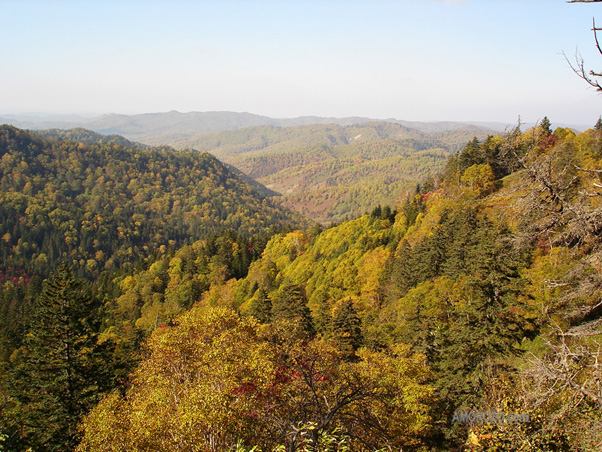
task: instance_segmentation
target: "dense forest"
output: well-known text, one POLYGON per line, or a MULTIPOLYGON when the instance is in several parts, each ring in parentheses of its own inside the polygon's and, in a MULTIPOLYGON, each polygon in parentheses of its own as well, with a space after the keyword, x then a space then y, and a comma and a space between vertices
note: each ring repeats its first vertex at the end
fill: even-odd
MULTIPOLYGON (((67 264, 75 275, 96 283, 90 290, 101 291, 101 300, 116 287, 114 279, 117 274, 131 272, 146 259, 165 255, 182 246, 203 239, 230 241, 237 250, 229 250, 235 263, 220 263, 229 267, 225 273, 240 276, 252 258, 259 255, 269 235, 278 230, 309 225, 300 216, 276 206, 208 153, 167 149, 142 149, 122 138, 106 137, 83 130, 43 133, 49 137, 59 135, 70 140, 45 138, 5 125, 0 130, 0 288, 0 310, 4 320, 0 325, 0 354, 4 360, 21 344, 29 313, 42 288, 42 281, 62 263, 67 264)), ((201 282, 196 289, 202 291, 205 287, 201 282)), ((217 253, 211 251, 208 259, 217 253)))
POLYGON ((473 126, 461 127, 451 131, 425 132, 394 123, 382 122, 365 122, 343 126, 334 124, 317 124, 293 127, 261 126, 228 131, 211 132, 170 142, 174 147, 191 147, 198 150, 210 152, 283 196, 280 200, 282 204, 324 225, 362 215, 379 204, 392 203, 401 198, 416 184, 441 171, 448 156, 462 148, 474 136, 484 140, 491 131, 473 126))
POLYGON ((233 228, 244 234, 264 232, 273 226, 300 225, 301 217, 275 206, 209 154, 169 149, 142 149, 110 141, 98 143, 92 138, 91 144, 79 141, 42 139, 30 133, 6 126, 0 129, 1 172, 0 215, 2 226, 2 271, 6 273, 18 269, 33 273, 39 268, 56 267, 58 262, 68 259, 80 269, 96 276, 98 269, 109 268, 133 261, 163 247, 178 246, 207 234, 233 228))
MULTIPOLYGON (((115 143, 125 147, 172 146, 178 149, 193 149, 209 152, 240 172, 240 177, 251 176, 245 181, 252 185, 255 180, 269 187, 269 192, 254 184, 255 189, 267 196, 278 196, 275 200, 282 205, 324 225, 362 215, 380 203, 392 203, 404 196, 413 185, 441 171, 447 156, 459 150, 473 137, 484 139, 494 131, 482 127, 458 123, 411 123, 393 120, 377 121, 366 118, 324 118, 312 117, 278 120, 256 115, 224 112, 188 113, 169 112, 143 115, 110 115, 89 120, 86 126, 110 135, 102 135, 80 127, 69 130, 53 129, 36 131, 43 136, 73 140, 85 143, 115 143), (131 142, 114 133, 120 133, 145 145, 131 142)), ((62 125, 51 123, 34 124, 37 129, 44 124, 54 127, 62 125)))
MULTIPOLYGON (((414 184, 409 196, 372 208, 368 214, 324 229, 294 222, 290 214, 253 195, 253 191, 207 153, 128 148, 112 145, 45 140, 11 127, 2 128, 3 264, 3 344, 0 417, 1 448, 18 451, 304 451, 599 450, 602 439, 601 339, 602 193, 602 126, 580 134, 561 128, 552 131, 546 118, 538 127, 470 141, 443 161, 438 174, 414 184), (274 231, 288 222, 301 228, 274 231), (52 212, 67 209, 63 217, 52 212)), ((361 142, 314 152, 379 153, 389 159, 388 149, 361 142)))

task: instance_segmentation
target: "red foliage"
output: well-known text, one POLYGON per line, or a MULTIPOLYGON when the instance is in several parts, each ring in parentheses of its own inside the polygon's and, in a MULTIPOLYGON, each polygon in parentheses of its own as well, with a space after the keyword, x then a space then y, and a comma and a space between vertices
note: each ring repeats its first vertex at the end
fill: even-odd
POLYGON ((14 286, 25 287, 28 285, 31 279, 31 276, 27 275, 24 270, 18 269, 9 268, 5 274, 1 269, 0 272, 0 286, 7 282, 11 282, 14 286))
POLYGON ((275 384, 280 384, 289 382, 292 379, 290 374, 290 370, 286 366, 280 365, 276 370, 275 375, 275 379, 274 377, 275 384))
POLYGON ((540 147, 544 150, 550 149, 550 148, 554 147, 558 140, 557 139, 554 135, 549 135, 548 137, 544 139, 539 143, 540 147))
POLYGON ((249 382, 245 382, 231 392, 235 395, 248 395, 255 392, 257 390, 257 386, 255 383, 249 382))

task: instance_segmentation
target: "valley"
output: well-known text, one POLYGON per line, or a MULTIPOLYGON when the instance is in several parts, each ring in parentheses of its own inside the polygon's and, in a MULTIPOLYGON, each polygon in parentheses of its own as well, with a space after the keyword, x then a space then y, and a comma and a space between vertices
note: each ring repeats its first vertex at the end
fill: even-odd
POLYGON ((0 313, 7 320, 0 328, 4 404, 0 417, 6 450, 24 450, 34 445, 78 451, 159 450, 188 446, 272 450, 290 442, 291 431, 300 433, 298 447, 313 447, 310 432, 318 430, 318 440, 366 451, 378 450, 384 443, 402 449, 448 451, 476 438, 481 445, 504 444, 507 450, 519 450, 526 441, 541 448, 562 443, 570 450, 599 442, 597 399, 599 315, 599 173, 601 130, 593 129, 580 134, 560 127, 553 131, 546 124, 483 139, 471 138, 459 151, 442 136, 426 142, 420 132, 397 125, 305 126, 289 130, 264 126, 211 136, 215 152, 281 192, 282 204, 298 202, 297 210, 330 219, 340 204, 357 206, 357 217, 324 228, 281 206, 259 191, 206 151, 157 148, 83 130, 28 132, 5 125, 0 129, 2 220, 0 313), (508 431, 503 424, 461 424, 457 410, 498 411, 523 420, 508 431), (302 149, 291 146, 310 133, 316 140, 302 149), (312 211, 304 204, 308 195, 323 198, 312 211), (575 443, 570 434, 576 426, 589 435, 575 443), (77 380, 64 379, 53 368, 67 369, 77 380), (577 359, 570 373, 560 362, 577 359), (70 356, 54 353, 64 346, 74 351, 70 356), (55 399, 71 387, 72 399, 55 399), (549 385, 561 385, 550 399, 549 385), (216 422, 226 430, 215 434, 216 422))

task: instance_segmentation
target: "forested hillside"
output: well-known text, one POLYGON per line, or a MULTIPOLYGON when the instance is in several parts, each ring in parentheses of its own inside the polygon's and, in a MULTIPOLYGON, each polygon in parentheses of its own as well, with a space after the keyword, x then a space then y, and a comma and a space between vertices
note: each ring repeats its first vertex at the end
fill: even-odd
POLYGON ((1 171, 0 176, 0 200, 2 272, 18 269, 31 273, 53 267, 67 259, 79 269, 95 276, 99 269, 117 267, 145 256, 159 248, 179 245, 231 227, 249 235, 266 231, 273 226, 300 225, 300 217, 278 207, 256 193, 250 186, 234 175, 216 159, 208 154, 191 151, 129 149, 111 141, 98 144, 92 139, 89 144, 76 141, 49 141, 27 132, 7 126, 0 128, 1 171))
POLYGON ((413 186, 440 171, 449 155, 463 147, 465 143, 475 137, 484 139, 489 132, 485 129, 467 126, 450 131, 426 133, 397 124, 384 122, 368 122, 346 126, 317 124, 300 127, 286 127, 264 126, 201 134, 195 137, 173 142, 175 147, 189 147, 210 152, 282 195, 283 205, 321 223, 326 224, 360 216, 380 203, 396 202, 413 186))
POLYGON ((84 143, 113 143, 128 147, 144 147, 113 134, 117 132, 150 145, 207 151, 251 178, 245 180, 266 196, 283 195, 276 201, 288 208, 324 225, 360 216, 380 203, 398 202, 415 184, 440 171, 448 155, 461 149, 465 143, 475 137, 483 139, 494 131, 481 127, 459 123, 413 123, 393 120, 376 121, 365 118, 299 118, 292 120, 278 120, 255 115, 224 112, 188 113, 169 112, 165 113, 128 116, 112 115, 92 120, 87 126, 111 135, 103 135, 81 128, 68 130, 54 129, 37 131, 41 136, 75 140, 84 143), (273 192, 262 190, 261 184, 266 185, 273 192), (255 186, 251 179, 261 183, 255 186))
POLYGON ((150 146, 139 143, 132 142, 119 135, 105 135, 82 128, 75 128, 67 130, 54 128, 56 129, 38 130, 34 131, 35 135, 41 136, 45 138, 76 141, 77 142, 87 144, 112 144, 121 146, 129 149, 136 148, 143 149, 150 148, 150 146))
MULTIPOLYGON (((21 343, 44 280, 61 264, 67 264, 76 276, 84 277, 94 284, 92 290, 107 298, 115 286, 115 275, 130 272, 145 259, 162 255, 202 239, 229 240, 236 249, 229 249, 230 260, 213 264, 226 275, 242 275, 251 260, 259 255, 269 235, 283 228, 303 227, 310 224, 298 215, 275 205, 230 171, 218 160, 206 153, 168 149, 142 149, 120 137, 107 137, 82 130, 63 132, 56 131, 45 134, 64 136, 74 140, 48 139, 5 125, 0 130, 0 304, 0 357, 5 361, 21 343)), ((216 251, 209 251, 198 258, 210 273, 210 260, 216 251)), ((172 313, 191 305, 192 301, 180 301, 172 306, 172 313)), ((137 306, 127 316, 135 322, 141 314, 137 306)), ((209 287, 200 282, 190 290, 202 291, 209 287)), ((162 324, 172 318, 167 315, 155 320, 162 324)))
POLYGON ((388 138, 396 140, 412 139, 424 142, 424 147, 434 147, 444 145, 452 151, 460 150, 465 143, 476 135, 483 138, 493 131, 481 127, 467 126, 446 130, 427 132, 394 123, 369 121, 361 124, 338 125, 334 124, 311 124, 303 126, 282 127, 278 126, 261 126, 214 132, 204 132, 183 140, 172 142, 175 147, 190 147, 203 151, 211 152, 219 158, 225 159, 239 155, 261 151, 260 153, 274 153, 314 146, 332 146, 384 140, 388 138))
MULTIPOLYGON (((158 138, 157 143, 169 143, 181 149, 193 148, 211 153, 229 165, 229 169, 250 185, 263 197, 277 197, 273 201, 325 225, 345 219, 358 217, 379 204, 396 202, 418 183, 441 170, 447 156, 460 149, 469 140, 475 137, 483 139, 491 132, 483 128, 458 124, 446 124, 427 133, 392 122, 372 122, 367 120, 360 124, 337 125, 333 124, 313 124, 292 127, 262 126, 215 132, 205 132, 179 139, 158 138)), ((132 142, 119 135, 104 135, 83 128, 36 130, 36 134, 48 138, 67 139, 86 144, 115 144, 129 149, 140 148, 168 151, 170 147, 163 145, 155 147, 132 142)))
POLYGON ((64 266, 46 282, 23 343, 5 362, 4 406, 0 414, 6 450, 150 451, 301 450, 521 451, 526 450, 596 451, 602 439, 601 372, 601 271, 602 130, 591 130, 578 135, 567 129, 550 130, 546 121, 536 128, 471 142, 446 160, 440 173, 393 207, 379 205, 368 214, 326 229, 288 231, 253 241, 229 232, 148 257, 131 270, 114 275, 113 285, 85 292, 64 266), (55 374, 38 365, 51 359, 68 368, 69 361, 49 353, 65 318, 87 325, 76 338, 78 389, 68 393, 55 374), (79 310, 61 311, 56 300, 78 301, 79 310), (71 419, 61 430, 51 426, 50 416, 71 419), (102 298, 102 309, 90 308, 89 296, 102 298), (80 431, 69 427, 81 422, 80 431))

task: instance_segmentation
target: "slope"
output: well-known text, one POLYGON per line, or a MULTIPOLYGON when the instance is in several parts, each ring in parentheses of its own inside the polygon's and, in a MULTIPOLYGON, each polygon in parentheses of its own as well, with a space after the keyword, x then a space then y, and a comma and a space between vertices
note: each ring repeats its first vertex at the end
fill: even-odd
MULTIPOLYGON (((245 278, 213 283, 191 312, 172 329, 156 332, 149 344, 155 354, 144 363, 127 397, 107 398, 87 421, 83 451, 118 433, 135 445, 144 440, 159 442, 167 430, 147 416, 144 423, 135 423, 139 405, 151 399, 171 423, 187 426, 177 431, 178 441, 190 441, 198 430, 211 432, 215 425, 235 435, 219 437, 223 448, 234 447, 238 439, 250 448, 258 444, 270 450, 269 439, 240 428, 243 419, 253 425, 278 423, 283 433, 277 440, 287 444, 292 434, 323 434, 337 445, 351 440, 353 450, 368 451, 387 446, 412 450, 458 450, 469 444, 473 450, 595 450, 601 441, 600 424, 601 295, 602 236, 600 232, 602 143, 601 131, 588 131, 578 136, 566 129, 548 130, 540 128, 469 143, 460 153, 449 159, 435 186, 417 191, 395 210, 378 207, 369 215, 311 234, 299 231, 274 236, 245 278), (229 387, 218 394, 191 392, 204 381, 195 377, 198 361, 206 369, 205 356, 219 356, 240 345, 250 352, 243 356, 268 357, 273 361, 236 367, 240 359, 227 360, 228 367, 214 370, 232 379, 229 387), (217 420, 205 416, 189 424, 182 422, 192 408, 217 398, 242 409, 233 418, 225 414, 217 420), (181 370, 183 376, 164 393, 145 384, 167 378, 167 368, 181 370), (219 324, 208 340, 195 328, 195 324, 219 324), (244 370, 267 369, 248 378, 244 370), (239 322, 248 322, 245 334, 240 334, 239 322), (414 434, 397 428, 413 424, 414 434), (375 386, 363 378, 369 376, 379 379, 375 386), (403 394, 403 400, 390 400, 392 394, 403 394), (173 405, 173 392, 183 398, 173 405), (480 414, 482 422, 466 420, 480 414), (202 337, 195 346, 187 339, 202 337), (370 395, 386 401, 382 407, 370 395), (392 388, 392 381, 409 386, 392 388), (328 411, 338 405, 341 411, 328 411)), ((152 285, 152 275, 140 275, 123 289, 140 292, 163 293, 152 285)), ((128 302, 124 294, 117 304, 128 302)))
POLYGON ((175 146, 187 146, 210 152, 282 195, 282 204, 324 224, 340 221, 347 217, 356 217, 391 199, 398 199, 412 186, 441 170, 446 157, 474 137, 485 138, 488 130, 472 127, 464 127, 451 132, 424 133, 398 124, 379 122, 367 122, 359 125, 340 126, 332 124, 285 128, 266 126, 203 134, 195 138, 176 142, 175 146))
POLYGON ((284 225, 305 225, 304 220, 264 198, 211 155, 190 151, 126 148, 113 142, 86 144, 74 141, 48 140, 9 126, 0 127, 0 210, 2 271, 44 274, 63 260, 72 262, 81 274, 97 275, 100 270, 120 267, 163 247, 172 247, 200 238, 205 234, 233 228, 248 235, 284 225))

